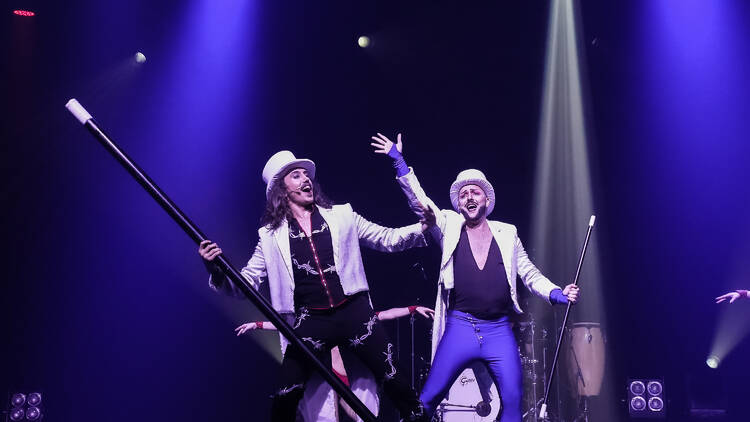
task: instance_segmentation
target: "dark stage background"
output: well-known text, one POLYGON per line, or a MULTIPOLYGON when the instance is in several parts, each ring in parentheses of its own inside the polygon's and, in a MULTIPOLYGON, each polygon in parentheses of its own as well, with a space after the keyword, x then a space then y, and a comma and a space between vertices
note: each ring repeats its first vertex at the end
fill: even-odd
MULTIPOLYGON (((549 7, 547 2, 336 1, 328 2, 226 0, 136 1, 14 2, 38 13, 33 19, 14 16, 8 3, 0 10, 2 119, 0 159, 3 201, 2 258, 0 394, 16 389, 42 389, 48 420, 267 420, 278 360, 277 337, 269 332, 237 338, 231 329, 260 315, 249 304, 212 293, 195 246, 62 107, 75 96, 97 120, 210 237, 219 242, 236 267, 243 265, 253 247, 265 193, 260 174, 267 157, 282 148, 317 161, 319 179, 331 199, 349 203, 370 220, 391 226, 414 223, 387 160, 371 153, 370 135, 403 131, 406 157, 437 204, 449 208, 448 187, 462 168, 482 168, 501 196, 493 217, 516 224, 533 258, 535 245, 529 243, 549 7), (374 44, 366 50, 356 46, 359 34, 371 35, 374 44), (139 67, 132 61, 136 51, 143 51, 148 61, 139 67)), ((581 60, 586 79, 589 143, 602 271, 603 303, 609 350, 606 381, 618 395, 594 407, 614 406, 624 419, 624 384, 628 376, 664 377, 670 420, 686 420, 688 377, 704 378, 705 362, 726 307, 715 305, 712 298, 734 288, 749 288, 750 210, 748 182, 750 81, 750 8, 742 1, 580 1, 581 60)), ((390 256, 366 250, 364 259, 376 308, 434 303, 437 252, 430 248, 390 256), (414 264, 423 265, 428 279, 423 279, 414 264)), ((745 421, 750 342, 740 338, 717 371, 726 388, 731 420, 745 421)), ((734 324, 750 323, 749 303, 737 303, 734 324)), ((417 332, 426 336, 427 324, 419 323, 417 332)), ((579 248, 580 239, 570 239, 570 248, 579 248)))

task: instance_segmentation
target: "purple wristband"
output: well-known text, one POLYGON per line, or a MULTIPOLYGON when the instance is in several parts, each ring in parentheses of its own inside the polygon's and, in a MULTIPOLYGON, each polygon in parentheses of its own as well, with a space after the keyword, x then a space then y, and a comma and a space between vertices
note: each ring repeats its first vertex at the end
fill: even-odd
POLYGON ((552 290, 549 297, 552 304, 568 304, 568 301, 569 302, 567 298, 563 293, 561 289, 556 289, 552 290))
POLYGON ((401 177, 407 174, 409 171, 408 167, 401 153, 396 149, 394 144, 394 146, 392 146, 387 155, 393 159, 393 163, 392 164, 395 169, 397 173, 397 177, 401 177))

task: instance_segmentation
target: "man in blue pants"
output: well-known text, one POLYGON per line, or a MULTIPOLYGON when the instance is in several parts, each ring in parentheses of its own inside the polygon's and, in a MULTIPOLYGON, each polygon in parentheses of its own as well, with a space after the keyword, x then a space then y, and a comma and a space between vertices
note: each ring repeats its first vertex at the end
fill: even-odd
POLYGON ((515 226, 486 218, 494 209, 496 198, 494 189, 481 171, 472 169, 462 171, 451 186, 450 194, 453 210, 441 210, 426 196, 413 171, 407 166, 401 153, 402 145, 400 133, 395 144, 382 134, 372 137, 375 152, 389 155, 394 161, 399 183, 407 197, 412 210, 423 218, 424 212, 434 213, 436 224, 429 230, 442 250, 433 333, 433 358, 432 367, 420 397, 428 415, 432 415, 460 372, 472 363, 478 361, 486 364, 504 402, 501 422, 521 422, 522 377, 518 347, 512 332, 509 317, 510 312, 522 312, 517 300, 516 277, 520 277, 530 291, 551 303, 564 304, 577 301, 579 288, 571 284, 562 289, 547 279, 529 259, 518 236, 515 226))

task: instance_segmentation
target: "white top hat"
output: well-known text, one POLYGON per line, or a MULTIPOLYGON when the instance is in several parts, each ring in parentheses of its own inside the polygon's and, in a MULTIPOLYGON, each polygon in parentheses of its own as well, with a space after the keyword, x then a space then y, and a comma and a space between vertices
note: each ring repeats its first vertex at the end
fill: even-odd
POLYGON ((266 193, 267 199, 274 182, 280 178, 284 177, 288 171, 297 168, 302 168, 306 170, 310 179, 314 180, 315 176, 315 163, 308 159, 297 159, 292 152, 286 150, 278 152, 269 158, 263 169, 262 174, 263 181, 267 184, 266 193))
POLYGON ((450 190, 450 197, 454 210, 459 212, 458 200, 459 192, 465 185, 477 185, 482 189, 489 200, 489 204, 487 208, 487 216, 493 211, 496 201, 494 189, 483 173, 479 170, 473 169, 467 169, 459 173, 456 179, 452 184, 450 190))

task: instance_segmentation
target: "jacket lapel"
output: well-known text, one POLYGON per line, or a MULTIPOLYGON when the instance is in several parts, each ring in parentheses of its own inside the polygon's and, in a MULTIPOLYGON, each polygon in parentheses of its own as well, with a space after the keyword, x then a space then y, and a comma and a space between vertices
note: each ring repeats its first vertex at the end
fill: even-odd
POLYGON ((279 252, 289 273, 290 278, 293 280, 293 272, 291 262, 291 256, 289 240, 289 229, 288 222, 285 220, 278 228, 274 233, 275 242, 278 248, 279 248, 279 252))
POLYGON ((512 267, 513 245, 512 239, 510 239, 500 225, 493 221, 489 221, 493 236, 500 250, 508 281, 511 282, 513 276, 511 272, 512 267))
POLYGON ((443 252, 441 268, 444 268, 452 258, 454 252, 460 239, 461 231, 465 222, 464 216, 458 216, 456 223, 449 222, 446 225, 446 232, 444 237, 443 252))

